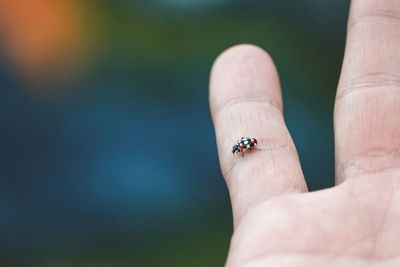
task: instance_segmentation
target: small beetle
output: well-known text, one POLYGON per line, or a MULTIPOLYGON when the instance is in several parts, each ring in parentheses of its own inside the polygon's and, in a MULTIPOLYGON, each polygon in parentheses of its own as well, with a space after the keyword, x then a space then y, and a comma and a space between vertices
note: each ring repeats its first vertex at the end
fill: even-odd
POLYGON ((246 138, 242 137, 233 147, 232 151, 233 155, 236 151, 237 153, 241 152, 242 153, 242 157, 244 157, 244 153, 243 151, 248 149, 251 150, 256 150, 257 140, 254 138, 246 138))

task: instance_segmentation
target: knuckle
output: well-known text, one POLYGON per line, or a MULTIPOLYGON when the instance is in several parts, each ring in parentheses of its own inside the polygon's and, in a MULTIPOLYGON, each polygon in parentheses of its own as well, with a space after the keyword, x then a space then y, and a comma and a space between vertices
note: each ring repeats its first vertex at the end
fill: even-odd
POLYGON ((370 72, 372 73, 367 73, 359 76, 352 79, 348 82, 343 84, 336 97, 336 100, 339 100, 355 92, 361 92, 366 89, 379 90, 384 90, 388 88, 400 88, 400 75, 392 73, 384 72, 370 72))
POLYGON ((393 8, 387 9, 382 9, 370 8, 374 11, 367 12, 363 14, 354 15, 350 17, 348 28, 349 32, 350 31, 360 25, 363 25, 367 23, 375 22, 380 20, 386 22, 384 21, 389 21, 397 23, 400 23, 400 10, 398 9, 393 8))
POLYGON ((400 149, 394 149, 371 148, 355 156, 345 164, 341 167, 343 168, 342 172, 347 176, 352 177, 356 177, 362 175, 381 173, 388 170, 400 170, 400 149))

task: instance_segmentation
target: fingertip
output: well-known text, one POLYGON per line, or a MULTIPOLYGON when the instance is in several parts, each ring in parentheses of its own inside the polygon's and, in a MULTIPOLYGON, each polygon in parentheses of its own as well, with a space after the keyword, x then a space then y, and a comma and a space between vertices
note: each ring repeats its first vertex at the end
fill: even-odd
POLYGON ((280 84, 276 68, 272 58, 265 50, 255 45, 249 44, 240 44, 229 48, 220 54, 213 63, 210 80, 210 101, 211 109, 217 109, 225 103, 235 99, 250 97, 264 99, 266 97, 281 106, 281 97, 280 84))
POLYGON ((272 65, 273 64, 273 60, 272 58, 267 51, 256 45, 252 44, 239 44, 232 46, 223 51, 215 60, 213 64, 212 71, 212 72, 221 64, 227 63, 231 62, 231 61, 244 56, 251 57, 259 57, 264 58, 269 61, 272 65))

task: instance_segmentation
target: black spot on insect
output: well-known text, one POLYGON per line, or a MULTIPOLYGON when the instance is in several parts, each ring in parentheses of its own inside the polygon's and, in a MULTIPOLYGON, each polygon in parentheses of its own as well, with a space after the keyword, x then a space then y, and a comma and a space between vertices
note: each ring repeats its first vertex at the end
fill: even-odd
POLYGON ((256 150, 257 142, 258 141, 254 138, 245 138, 243 137, 233 146, 232 151, 233 154, 238 153, 242 153, 242 157, 244 157, 244 151, 247 150, 256 150))

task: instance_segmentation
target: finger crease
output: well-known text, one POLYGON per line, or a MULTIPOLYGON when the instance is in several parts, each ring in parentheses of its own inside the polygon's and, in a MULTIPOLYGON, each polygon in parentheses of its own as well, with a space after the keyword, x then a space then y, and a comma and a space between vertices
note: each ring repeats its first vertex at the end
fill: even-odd
MULTIPOLYGON (((270 153, 273 151, 284 150, 288 152, 293 155, 297 156, 296 149, 292 146, 291 146, 289 141, 287 140, 283 142, 282 140, 278 139, 274 139, 268 138, 270 139, 260 139, 259 142, 261 144, 268 144, 268 146, 263 146, 261 145, 257 147, 262 150, 255 152, 257 153, 270 153)), ((241 161, 231 161, 231 165, 227 168, 226 173, 226 177, 228 181, 233 178, 232 177, 232 173, 236 173, 238 172, 234 170, 237 168, 242 164, 245 162, 241 161)))
POLYGON ((353 79, 347 84, 343 85, 344 90, 340 90, 336 96, 336 100, 340 100, 342 98, 348 95, 368 88, 371 89, 376 89, 381 90, 390 87, 400 88, 400 76, 396 74, 387 73, 381 72, 377 72, 373 73, 368 73, 353 79))
POLYGON ((351 176, 353 177, 361 175, 381 173, 389 170, 400 169, 400 149, 372 149, 368 151, 360 154, 356 156, 351 160, 343 166, 344 173, 347 173, 346 176, 351 176))
POLYGON ((396 11, 383 11, 370 13, 359 16, 353 19, 351 23, 349 23, 349 31, 357 25, 364 23, 367 21, 376 20, 390 20, 399 21, 400 23, 400 11, 394 10, 396 11))
POLYGON ((236 98, 226 102, 218 107, 213 111, 215 117, 223 110, 239 104, 255 104, 257 103, 266 104, 276 109, 281 113, 282 113, 282 104, 279 102, 274 101, 270 99, 263 99, 259 97, 255 96, 251 96, 253 97, 236 98))

